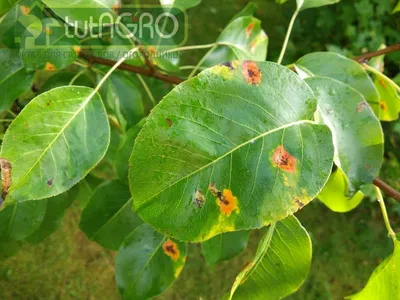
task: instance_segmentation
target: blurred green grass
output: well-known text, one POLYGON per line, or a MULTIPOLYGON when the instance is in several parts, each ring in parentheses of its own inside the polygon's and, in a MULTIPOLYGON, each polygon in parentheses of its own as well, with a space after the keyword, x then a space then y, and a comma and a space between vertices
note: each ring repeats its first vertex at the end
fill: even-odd
MULTIPOLYGON (((0 299, 66 299, 87 299, 106 300, 119 299, 114 278, 114 263, 115 253, 104 249, 87 239, 78 227, 81 210, 75 204, 67 214, 62 225, 54 234, 38 245, 26 245, 15 257, 0 263, 0 299)), ((309 277, 297 294, 292 295, 287 299, 340 299, 361 289, 374 269, 392 250, 391 241, 388 237, 376 202, 365 201, 355 210, 346 214, 339 214, 331 212, 318 201, 314 201, 297 214, 302 223, 308 229, 313 241, 313 260, 309 277)), ((185 268, 176 283, 163 295, 157 299, 219 299, 230 289, 235 277, 247 261, 251 260, 263 232, 253 231, 248 248, 240 255, 234 259, 220 264, 213 268, 207 266, 201 253, 199 244, 189 245, 189 254, 185 268)), ((392 213, 391 220, 396 220, 395 229, 399 229, 399 218, 392 213)))

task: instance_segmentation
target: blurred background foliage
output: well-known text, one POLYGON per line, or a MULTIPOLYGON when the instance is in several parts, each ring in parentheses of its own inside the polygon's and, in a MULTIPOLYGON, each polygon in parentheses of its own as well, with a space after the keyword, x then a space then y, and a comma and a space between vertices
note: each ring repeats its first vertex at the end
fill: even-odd
MULTIPOLYGON (((88 241, 84 233, 79 230, 81 207, 76 202, 68 212, 61 227, 43 242, 38 245, 25 245, 17 255, 0 263, 0 299, 120 299, 114 280, 114 263, 115 253, 104 249, 95 243, 88 241)), ((298 293, 287 298, 292 299, 340 299, 361 289, 375 268, 392 250, 391 242, 387 235, 379 208, 375 200, 366 198, 356 210, 343 214, 334 213, 318 201, 314 201, 296 215, 311 234, 313 242, 313 261, 309 277, 298 293)), ((335 51, 350 57, 378 49, 381 44, 389 45, 400 41, 400 13, 390 14, 397 1, 389 0, 343 0, 337 4, 316 9, 311 9, 301 13, 295 24, 284 63, 289 64, 304 54, 316 51, 335 51)), ((252 258, 262 233, 254 230, 248 248, 233 260, 209 268, 201 254, 200 245, 190 245, 187 263, 179 279, 160 299, 218 299, 228 291, 240 269, 252 258)), ((238 0, 203 0, 201 5, 189 10, 189 33, 187 45, 212 43, 234 15, 244 7, 248 1, 238 0)), ((256 14, 269 38, 268 60, 276 61, 282 44, 289 20, 294 9, 295 1, 288 1, 281 6, 272 0, 255 0, 259 8, 256 14)), ((385 162, 380 177, 400 191, 400 121, 383 124, 385 135, 385 162)), ((399 72, 400 52, 385 56, 385 73, 394 78, 399 72)), ((389 198, 388 210, 395 230, 400 230, 400 204, 389 198)), ((183 60, 194 65, 205 52, 196 51, 184 54, 183 60)), ((78 195, 80 202, 84 201, 84 195, 78 195)))

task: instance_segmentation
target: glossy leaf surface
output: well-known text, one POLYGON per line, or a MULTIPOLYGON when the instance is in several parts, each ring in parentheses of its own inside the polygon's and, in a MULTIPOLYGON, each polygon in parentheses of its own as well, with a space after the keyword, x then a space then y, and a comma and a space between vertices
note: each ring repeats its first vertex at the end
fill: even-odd
POLYGON ((143 224, 136 229, 126 238, 119 251, 116 261, 116 277, 117 285, 124 299, 129 300, 138 300, 151 298, 164 292, 175 280, 179 275, 185 263, 187 250, 187 245, 170 239, 155 231, 152 227, 147 224, 143 224))
POLYGON ((217 66, 180 85, 164 98, 157 107, 153 109, 136 141, 130 161, 130 184, 135 209, 140 217, 162 232, 181 240, 194 241, 203 241, 223 232, 258 228, 290 215, 311 201, 319 192, 329 177, 333 156, 332 138, 328 128, 310 121, 316 108, 316 100, 310 88, 294 73, 286 68, 270 62, 235 62, 217 66))
POLYGON ((296 0, 298 8, 299 6, 301 11, 309 8, 314 8, 323 6, 328 5, 334 4, 339 2, 341 0, 296 0))
POLYGON ((312 77, 305 80, 314 91, 318 101, 319 112, 322 118, 322 123, 328 125, 333 133, 335 149, 335 164, 342 169, 348 178, 350 191, 355 193, 364 184, 372 183, 373 178, 377 175, 383 160, 383 132, 379 121, 361 94, 349 86, 331 78, 323 77, 312 77))
POLYGON ((60 194, 69 189, 78 182, 99 162, 106 152, 109 143, 110 131, 106 113, 100 97, 91 88, 81 87, 60 87, 38 96, 29 103, 11 124, 4 137, 2 146, 1 157, 7 158, 12 164, 12 184, 8 197, 21 201, 46 198, 60 194))
POLYGON ((229 260, 233 258, 239 254, 247 247, 247 243, 249 238, 250 231, 237 231, 235 232, 229 232, 218 235, 206 241, 201 244, 202 252, 206 260, 209 265, 213 266, 222 261, 229 260))
POLYGON ((108 249, 117 250, 123 241, 136 227, 142 223, 141 219, 131 210, 132 200, 128 187, 117 180, 105 182, 95 189, 81 216, 80 228, 85 232, 89 239, 93 240, 108 249))
POLYGON ((231 291, 231 299, 280 299, 296 291, 301 285, 306 278, 311 264, 312 247, 310 238, 306 230, 302 227, 300 223, 293 215, 272 225, 259 245, 257 252, 252 262, 246 266, 243 270, 237 277, 231 291))
POLYGON ((380 106, 378 93, 372 81, 359 63, 355 61, 338 54, 330 52, 316 52, 314 53, 308 54, 299 59, 295 64, 296 72, 302 73, 302 77, 317 76, 321 76, 333 78, 346 84, 357 90, 362 95, 372 108, 375 114, 379 117, 380 106))

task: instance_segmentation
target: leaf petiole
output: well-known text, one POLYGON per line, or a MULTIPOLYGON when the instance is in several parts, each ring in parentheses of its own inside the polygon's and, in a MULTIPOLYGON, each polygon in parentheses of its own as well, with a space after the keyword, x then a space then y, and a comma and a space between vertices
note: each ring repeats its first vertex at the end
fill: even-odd
POLYGON ((385 224, 386 227, 388 231, 388 235, 389 235, 395 243, 397 239, 396 236, 396 235, 390 224, 390 223, 387 212, 383 197, 381 191, 378 187, 374 186, 377 195, 377 199, 380 205, 380 206, 385 224))

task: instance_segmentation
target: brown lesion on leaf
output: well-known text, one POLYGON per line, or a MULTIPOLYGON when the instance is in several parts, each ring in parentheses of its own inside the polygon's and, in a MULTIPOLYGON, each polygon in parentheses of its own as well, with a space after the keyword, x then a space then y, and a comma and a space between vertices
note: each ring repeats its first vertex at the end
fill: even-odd
POLYGON ((22 5, 20 6, 20 10, 23 15, 29 15, 31 11, 29 7, 22 5))
POLYGON ((275 167, 277 167, 284 171, 292 173, 296 171, 296 159, 281 145, 280 144, 275 150, 272 157, 272 161, 275 167))
POLYGON ((246 28, 246 30, 245 30, 247 38, 249 38, 254 28, 254 22, 251 22, 246 28))
POLYGON ((52 178, 47 181, 47 186, 50 187, 51 187, 54 181, 54 178, 52 178))
POLYGON ((368 170, 372 167, 368 164, 365 164, 365 169, 368 170))
POLYGON ((55 65, 49 62, 47 62, 45 66, 45 70, 48 71, 55 71, 56 69, 55 65))
POLYGON ((361 112, 365 109, 369 107, 369 104, 365 101, 367 100, 364 100, 359 103, 358 104, 356 112, 357 110, 357 112, 361 112))
POLYGON ((233 211, 239 212, 238 208, 237 197, 234 196, 231 190, 227 189, 224 189, 221 193, 221 191, 217 189, 215 182, 211 183, 209 187, 209 191, 217 198, 216 202, 218 206, 220 209, 221 213, 227 216, 230 216, 233 211))
POLYGON ((164 253, 171 258, 176 261, 180 256, 180 252, 178 247, 177 244, 170 239, 169 239, 163 243, 162 248, 164 253))
POLYGON ((167 118, 165 119, 168 126, 169 127, 171 127, 173 125, 173 121, 169 118, 167 118))
POLYGON ((295 197, 294 200, 294 201, 299 207, 300 208, 301 208, 305 205, 299 198, 295 197))
POLYGON ((9 192, 9 189, 12 184, 12 166, 10 162, 6 159, 4 158, 0 158, 0 162, 2 181, 2 198, 5 199, 9 192))
POLYGON ((201 189, 197 189, 199 190, 196 190, 193 197, 193 201, 198 208, 202 208, 206 200, 206 199, 201 189))
POLYGON ((119 1, 118 1, 112 5, 112 10, 116 13, 118 14, 120 7, 119 1))
POLYGON ((380 104, 380 108, 383 110, 387 111, 388 110, 387 106, 385 102, 381 101, 380 104))
POLYGON ((231 61, 227 61, 227 62, 221 64, 221 66, 224 66, 230 69, 231 70, 235 70, 235 68, 232 63, 231 61))
POLYGON ((261 81, 262 77, 262 72, 258 67, 256 63, 252 61, 244 61, 242 65, 242 73, 246 80, 248 84, 254 85, 258 85, 261 81))

